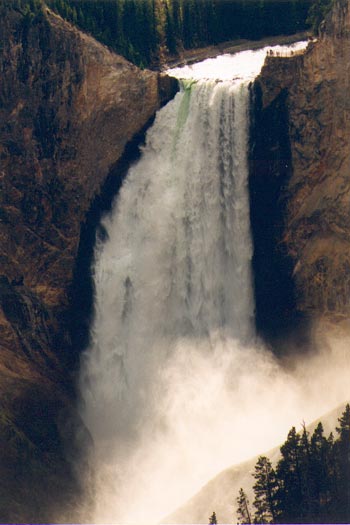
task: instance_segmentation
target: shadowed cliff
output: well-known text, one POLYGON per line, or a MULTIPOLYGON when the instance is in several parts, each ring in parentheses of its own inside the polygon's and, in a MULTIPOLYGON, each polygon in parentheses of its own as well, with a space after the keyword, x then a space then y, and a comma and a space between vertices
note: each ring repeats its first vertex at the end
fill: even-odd
POLYGON ((1 72, 0 95, 0 341, 0 443, 1 449, 0 522, 48 522, 54 519, 74 521, 80 519, 75 507, 80 490, 76 479, 75 462, 89 444, 89 437, 75 412, 73 380, 79 354, 86 340, 85 334, 75 333, 72 346, 72 305, 77 306, 74 275, 82 225, 92 204, 111 171, 118 163, 128 142, 144 127, 160 106, 174 94, 176 87, 154 72, 142 71, 77 30, 49 11, 25 12, 10 3, 0 6, 0 68, 1 72))
POLYGON ((350 267, 349 206, 350 191, 349 102, 350 72, 347 64, 350 54, 350 19, 349 4, 344 0, 337 0, 323 27, 318 42, 311 42, 305 54, 289 57, 267 56, 264 68, 254 84, 253 91, 256 103, 253 128, 253 160, 251 174, 253 231, 256 239, 256 249, 254 263, 256 288, 258 329, 269 339, 272 333, 283 339, 298 318, 306 328, 309 320, 325 316, 333 321, 346 318, 350 310, 350 267), (261 189, 268 200, 263 199, 260 193, 261 189), (258 208, 254 207, 258 199, 258 208), (271 320, 266 324, 267 317, 271 320))

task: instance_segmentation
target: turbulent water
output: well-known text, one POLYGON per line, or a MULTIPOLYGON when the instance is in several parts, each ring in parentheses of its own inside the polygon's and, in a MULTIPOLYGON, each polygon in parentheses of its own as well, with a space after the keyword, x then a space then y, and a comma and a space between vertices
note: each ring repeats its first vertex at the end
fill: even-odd
POLYGON ((195 66, 173 70, 173 75, 183 79, 181 90, 171 102, 159 112, 147 138, 140 160, 131 167, 110 215, 103 220, 104 235, 97 245, 94 270, 95 286, 95 317, 92 330, 92 344, 84 358, 81 377, 83 416, 94 439, 97 476, 95 521, 148 523, 170 512, 219 470, 258 451, 247 418, 272 425, 259 440, 259 447, 269 446, 280 439, 290 422, 290 413, 300 409, 299 394, 293 380, 279 370, 271 355, 256 344, 254 329, 254 306, 251 273, 252 242, 250 238, 247 154, 249 119, 249 82, 259 73, 267 49, 205 61, 195 66), (279 419, 281 431, 277 431, 271 415, 287 387, 292 392, 279 419))

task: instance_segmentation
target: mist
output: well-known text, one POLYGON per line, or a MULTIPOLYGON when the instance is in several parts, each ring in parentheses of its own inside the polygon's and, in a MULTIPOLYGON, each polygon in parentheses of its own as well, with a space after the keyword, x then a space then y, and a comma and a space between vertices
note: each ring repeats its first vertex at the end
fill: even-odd
POLYGON ((94 488, 95 496, 94 521, 98 523, 156 523, 186 501, 221 470, 255 456, 281 444, 292 424, 299 427, 304 420, 307 425, 349 398, 348 376, 349 372, 349 358, 346 352, 347 339, 333 337, 329 341, 322 340, 322 347, 290 364, 287 371, 262 344, 254 347, 245 347, 233 340, 219 341, 210 345, 206 341, 181 340, 172 350, 172 355, 164 367, 152 369, 152 378, 142 410, 142 416, 133 427, 133 432, 114 429, 112 435, 104 435, 104 444, 94 459, 98 482, 94 488))
POLYGON ((95 291, 95 317, 91 333, 91 346, 83 357, 80 384, 82 400, 81 413, 94 441, 92 464, 96 477, 92 491, 94 498, 93 523, 155 524, 179 507, 220 471, 279 445, 293 424, 308 423, 346 400, 348 395, 347 377, 349 368, 343 337, 315 327, 314 343, 307 354, 293 358, 280 362, 257 337, 254 325, 254 296, 251 271, 252 245, 249 220, 248 155, 249 82, 260 71, 266 50, 208 61, 175 74, 197 81, 184 82, 181 92, 159 112, 147 138, 140 161, 131 168, 110 216, 103 220, 105 239, 97 244, 94 269, 95 291))

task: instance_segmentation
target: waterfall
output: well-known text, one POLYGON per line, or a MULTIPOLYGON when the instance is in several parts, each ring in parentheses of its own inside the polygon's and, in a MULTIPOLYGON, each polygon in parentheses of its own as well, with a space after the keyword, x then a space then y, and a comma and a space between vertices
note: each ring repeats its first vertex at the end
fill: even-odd
MULTIPOLYGON (((249 83, 260 70, 267 50, 259 50, 213 60, 172 72, 183 79, 181 90, 157 115, 146 141, 140 160, 131 167, 110 215, 103 219, 104 236, 97 242, 94 268, 95 290, 95 316, 91 335, 92 343, 83 360, 81 379, 84 419, 94 438, 98 468, 96 521, 145 523, 159 518, 190 495, 190 491, 235 460, 231 433, 237 424, 237 396, 266 396, 262 384, 277 370, 270 354, 256 347, 254 328, 254 305, 251 272, 252 243, 250 238, 248 180, 249 83), (220 443, 211 462, 200 466, 200 458, 216 447, 215 443, 220 443), (250 363, 254 368, 256 381, 245 375, 250 363), (165 483, 173 495, 158 497, 165 483), (174 489, 171 481, 183 477, 174 489), (215 430, 219 430, 222 440, 218 440, 215 430)), ((248 431, 246 457, 253 452, 248 431)))

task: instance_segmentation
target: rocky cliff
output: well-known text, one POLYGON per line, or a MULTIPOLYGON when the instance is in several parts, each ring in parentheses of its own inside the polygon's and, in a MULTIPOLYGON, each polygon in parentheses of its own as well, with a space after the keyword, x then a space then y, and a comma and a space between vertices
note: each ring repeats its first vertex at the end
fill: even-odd
MULTIPOLYGON (((268 56, 264 67, 253 88, 255 106, 253 130, 251 184, 253 189, 264 188, 264 194, 269 200, 268 209, 257 199, 262 220, 258 226, 259 217, 255 217, 255 235, 260 237, 255 258, 255 270, 266 281, 258 285, 258 311, 264 320, 264 309, 269 302, 269 289, 278 295, 277 306, 271 307, 268 315, 274 314, 277 325, 295 321, 297 311, 305 317, 318 318, 324 316, 334 319, 345 319, 350 311, 350 144, 350 103, 348 94, 350 85, 350 9, 348 0, 335 0, 334 6, 322 28, 318 41, 310 43, 305 54, 290 57, 268 56), (277 270, 270 263, 278 259, 277 270), (277 286, 284 282, 284 286, 277 292, 277 286), (269 242, 274 248, 268 253, 269 242), (266 125, 273 131, 266 133, 266 125)), ((277 332, 279 327, 272 323, 271 330, 277 332)))
MULTIPOLYGON (((0 92, 0 346, 0 468, 0 522, 48 521, 53 519, 52 511, 60 508, 61 518, 74 521, 73 514, 62 514, 62 501, 68 509, 77 486, 74 477, 74 468, 67 459, 63 444, 65 440, 70 443, 70 452, 74 449, 72 424, 78 425, 76 415, 72 418, 72 376, 77 359, 72 344, 71 324, 75 269, 82 226, 93 201, 121 157, 128 141, 145 126, 163 102, 171 96, 174 87, 156 73, 140 70, 47 10, 34 13, 24 12, 10 4, 0 6, 0 69, 1 73, 0 92)), ((79 349, 79 337, 75 337, 75 347, 79 349)))
MULTIPOLYGON (((103 186, 106 194, 127 161, 123 154, 129 141, 146 126, 158 107, 173 94, 175 87, 156 73, 140 70, 71 26, 49 11, 32 14, 1 4, 0 9, 0 244, 0 522, 80 521, 76 512, 79 489, 68 453, 74 458, 89 438, 74 412, 72 379, 77 361, 77 352, 85 345, 85 334, 76 329, 74 305, 84 310, 84 299, 77 297, 87 274, 81 271, 86 243, 79 242, 96 216, 94 205, 103 186)), ((254 102, 251 175, 252 221, 255 240, 255 268, 258 324, 272 337, 287 331, 306 316, 346 319, 350 310, 350 237, 349 233, 350 165, 350 100, 350 14, 347 0, 337 0, 317 42, 311 44, 305 54, 288 58, 268 56, 262 72, 252 88, 254 102)))

